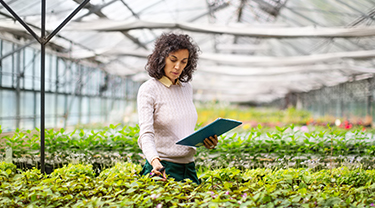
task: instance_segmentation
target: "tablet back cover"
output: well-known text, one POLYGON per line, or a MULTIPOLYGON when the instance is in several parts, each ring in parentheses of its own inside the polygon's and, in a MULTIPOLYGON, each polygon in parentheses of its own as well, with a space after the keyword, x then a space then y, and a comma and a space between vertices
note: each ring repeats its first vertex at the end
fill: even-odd
POLYGON ((198 147, 203 145, 203 143, 204 139, 210 136, 216 135, 219 136, 228 131, 242 124, 242 122, 230 119, 219 118, 215 120, 215 121, 196 131, 190 135, 182 139, 175 143, 177 144, 189 146, 193 146, 198 147))

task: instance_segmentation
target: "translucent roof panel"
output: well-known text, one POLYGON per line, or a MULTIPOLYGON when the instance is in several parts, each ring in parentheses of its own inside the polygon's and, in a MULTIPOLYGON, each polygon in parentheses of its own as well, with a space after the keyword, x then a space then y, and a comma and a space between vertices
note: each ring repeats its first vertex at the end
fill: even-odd
MULTIPOLYGON (((51 42, 65 50, 58 50, 59 55, 76 59, 84 59, 95 60, 107 72, 131 77, 140 82, 148 79, 144 66, 158 36, 165 32, 173 32, 190 34, 200 47, 202 52, 198 69, 192 80, 197 100, 216 99, 237 102, 267 102, 293 92, 307 91, 348 81, 354 77, 371 77, 375 71, 375 2, 371 0, 208 0, 140 0, 136 1, 126 0, 91 0, 51 42)), ((84 0, 47 0, 46 22, 49 33, 58 26, 84 0)), ((11 8, 40 35, 41 8, 40 0, 5 0, 6 4, 11 8)), ((10 39, 15 33, 14 42, 28 43, 33 38, 12 17, 4 7, 0 7, 0 37, 10 39)))

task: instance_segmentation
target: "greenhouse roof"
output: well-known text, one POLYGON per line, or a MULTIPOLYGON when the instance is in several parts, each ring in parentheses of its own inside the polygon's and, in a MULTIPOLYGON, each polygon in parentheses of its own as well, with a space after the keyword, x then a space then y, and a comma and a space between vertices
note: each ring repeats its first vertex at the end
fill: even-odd
MULTIPOLYGON (((51 40, 50 49, 60 56, 76 60, 90 60, 109 73, 130 77, 141 82, 149 78, 144 69, 147 55, 151 53, 155 39, 162 33, 171 31, 190 34, 201 49, 199 65, 192 82, 196 100, 219 100, 237 102, 267 102, 283 97, 290 92, 306 92, 326 86, 332 86, 340 83, 372 77, 375 72, 375 0, 369 0, 194 0, 187 1, 177 0, 150 0, 146 1, 114 0, 92 0, 51 40)), ((31 35, 22 27, 4 7, 0 7, 0 38, 23 44, 38 45, 31 35)), ((41 28, 41 0, 5 0, 4 2, 22 18, 38 35, 41 28)), ((46 29, 51 32, 74 10, 81 4, 84 0, 47 0, 46 29)))

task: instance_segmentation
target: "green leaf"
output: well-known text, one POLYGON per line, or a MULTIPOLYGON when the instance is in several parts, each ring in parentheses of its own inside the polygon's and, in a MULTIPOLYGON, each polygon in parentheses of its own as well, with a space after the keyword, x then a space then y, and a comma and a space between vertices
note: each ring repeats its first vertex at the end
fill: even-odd
POLYGON ((130 194, 136 191, 138 189, 132 188, 129 189, 125 192, 128 194, 130 194))
POLYGON ((36 195, 32 193, 31 198, 32 203, 33 202, 37 200, 37 196, 36 195))
POLYGON ((311 177, 309 176, 303 175, 302 177, 306 184, 309 184, 311 180, 311 177))
POLYGON ((7 172, 8 176, 11 175, 12 171, 11 169, 6 169, 6 174, 7 172))
POLYGON ((76 130, 76 129, 69 135, 72 136, 75 134, 76 130))
POLYGON ((79 134, 80 137, 84 137, 85 133, 82 129, 79 134))
POLYGON ((295 124, 293 122, 291 125, 290 123, 290 128, 293 130, 295 128, 295 124))
POLYGON ((292 196, 292 202, 297 203, 303 198, 301 196, 297 196, 293 198, 292 196))
POLYGON ((329 130, 332 130, 332 128, 331 128, 329 123, 327 123, 327 126, 329 130))
POLYGON ((261 192, 258 193, 253 196, 254 201, 258 201, 261 195, 261 192))

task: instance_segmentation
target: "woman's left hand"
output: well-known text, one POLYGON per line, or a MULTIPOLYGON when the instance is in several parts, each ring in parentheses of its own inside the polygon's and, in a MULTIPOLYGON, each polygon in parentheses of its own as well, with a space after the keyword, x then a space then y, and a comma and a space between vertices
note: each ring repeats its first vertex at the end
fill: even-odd
POLYGON ((217 135, 213 135, 215 136, 211 136, 205 139, 204 142, 204 146, 208 149, 214 149, 216 146, 218 142, 218 140, 217 135))

